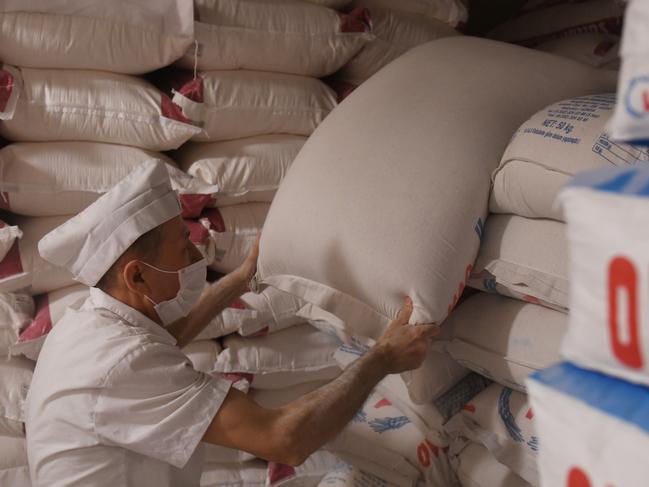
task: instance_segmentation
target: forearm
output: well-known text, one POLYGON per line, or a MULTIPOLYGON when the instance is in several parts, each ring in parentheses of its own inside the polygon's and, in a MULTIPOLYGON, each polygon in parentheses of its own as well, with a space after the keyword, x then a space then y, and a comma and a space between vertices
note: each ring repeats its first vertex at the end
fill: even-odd
POLYGON ((293 444, 290 448, 297 452, 298 456, 304 459, 335 437, 351 420, 355 414, 362 406, 377 383, 385 377, 387 369, 384 358, 378 349, 373 349, 347 368, 337 379, 282 408, 281 422, 283 430, 290 432, 293 444))
POLYGON ((230 273, 206 288, 197 304, 194 307, 187 317, 178 320, 167 327, 167 331, 176 338, 178 346, 182 348, 194 339, 205 327, 211 320, 231 304, 234 300, 242 295, 246 290, 247 283, 237 273, 230 273))

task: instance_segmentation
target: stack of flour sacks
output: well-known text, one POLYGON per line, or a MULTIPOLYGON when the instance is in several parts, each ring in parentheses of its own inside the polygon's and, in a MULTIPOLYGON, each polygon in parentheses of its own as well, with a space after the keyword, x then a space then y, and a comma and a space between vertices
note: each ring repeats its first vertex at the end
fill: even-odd
MULTIPOLYGON (((526 377, 558 361, 561 342, 568 328, 568 310, 574 316, 582 312, 574 308, 578 296, 594 283, 592 277, 577 281, 579 274, 569 271, 568 244, 564 211, 555 202, 560 190, 578 172, 599 168, 645 166, 649 163, 649 152, 646 148, 613 141, 605 128, 615 109, 615 93, 572 98, 553 104, 533 115, 514 135, 492 179, 489 216, 483 230, 480 250, 468 284, 481 292, 469 297, 453 312, 444 324, 453 327, 453 338, 448 347, 449 353, 464 366, 497 382, 476 397, 447 425, 447 429, 456 439, 453 453, 459 453, 459 476, 482 458, 487 458, 487 451, 509 470, 499 469, 503 485, 539 485, 537 462, 539 439, 532 426, 536 411, 530 408, 526 394, 526 377)), ((604 234, 616 233, 607 218, 596 223, 604 234)), ((593 342, 593 337, 583 336, 584 342, 593 342)), ((620 234, 618 238, 632 240, 628 235, 620 234)), ((589 237, 596 244, 601 238, 589 237)), ((579 239, 587 238, 582 230, 579 239)), ((571 252, 572 266, 576 256, 571 252)), ((564 485, 550 482, 543 485, 564 485)))

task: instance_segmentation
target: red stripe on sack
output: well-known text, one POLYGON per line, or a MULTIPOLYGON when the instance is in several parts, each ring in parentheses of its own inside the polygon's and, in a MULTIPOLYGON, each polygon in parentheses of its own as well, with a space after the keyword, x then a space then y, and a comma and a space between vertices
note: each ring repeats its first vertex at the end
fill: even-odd
POLYGON ((9 72, 4 70, 0 70, 0 112, 5 110, 12 93, 14 85, 14 78, 9 72))
POLYGON ((216 203, 213 197, 209 195, 191 194, 180 194, 179 198, 181 206, 182 217, 188 219, 197 218, 201 216, 201 212, 207 207, 216 203))
POLYGON ((465 411, 472 413, 476 413, 476 409, 475 405, 471 404, 467 404, 461 408, 465 411))
POLYGON ((0 279, 2 279, 23 273, 23 269, 19 245, 19 241, 15 241, 10 249, 7 253, 2 261, 0 261, 0 279))
POLYGON ((185 83, 177 89, 178 92, 190 100, 198 103, 202 103, 204 99, 203 96, 203 80, 200 76, 185 83))
POLYGON ((295 476, 296 472, 294 467, 280 463, 270 462, 268 464, 268 478, 271 485, 273 485, 278 482, 295 476))
POLYGON ((374 406, 375 409, 379 409, 383 407, 390 406, 393 404, 387 399, 383 398, 384 399, 379 400, 374 406))
POLYGON ((45 335, 51 331, 53 325, 50 311, 49 298, 49 294, 43 294, 35 297, 35 305, 36 313, 34 318, 30 324, 19 336, 18 342, 24 342, 36 339, 45 335))
POLYGON ((209 236, 209 230, 200 223, 194 220, 188 219, 183 219, 185 226, 189 229, 190 233, 189 237, 191 242, 197 245, 204 244, 208 240, 209 236))
POLYGON ((182 108, 175 104, 173 102, 167 95, 161 93, 161 112, 163 117, 173 120, 188 124, 191 124, 191 121, 183 115, 182 108))
POLYGON ((226 231, 225 224, 221 213, 218 208, 210 208, 205 210, 201 216, 203 218, 205 218, 209 221, 211 229, 219 233, 222 233, 226 231))
POLYGON ((372 18, 369 9, 362 7, 356 7, 347 14, 340 14, 340 31, 346 33, 363 33, 372 31, 372 18))
POLYGON ((534 416, 533 410, 530 407, 527 412, 525 417, 530 420, 532 420, 534 416))
POLYGON ((0 210, 5 210, 9 211, 11 210, 10 205, 9 194, 6 192, 0 192, 0 210))
POLYGON ((541 303, 539 299, 533 296, 527 295, 523 295, 523 300, 525 300, 527 302, 535 304, 540 305, 541 303))
POLYGON ((229 381, 233 384, 238 382, 242 380, 246 380, 251 384, 254 378, 254 375, 249 373, 223 373, 222 376, 225 379, 229 381))
POLYGON ((236 309, 243 310, 247 309, 247 308, 246 304, 240 299, 238 298, 236 299, 230 303, 228 307, 236 309))

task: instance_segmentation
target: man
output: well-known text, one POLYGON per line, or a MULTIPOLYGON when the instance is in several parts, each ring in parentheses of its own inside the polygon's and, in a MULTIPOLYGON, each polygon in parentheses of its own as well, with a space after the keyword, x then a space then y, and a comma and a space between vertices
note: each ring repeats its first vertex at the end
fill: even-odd
POLYGON ((438 329, 433 326, 406 326, 413 305, 408 301, 374 348, 331 383, 279 409, 264 409, 223 379, 195 371, 181 349, 217 314, 244 291, 256 268, 257 249, 253 250, 242 266, 205 290, 205 261, 190 241, 163 162, 150 159, 92 205, 38 242, 41 256, 68 269, 76 279, 92 287, 89 299, 79 309, 70 309, 50 333, 40 354, 26 406, 27 450, 34 487, 87 486, 187 487, 199 485, 202 459, 197 445, 202 441, 244 450, 261 458, 296 466, 339 432, 361 406, 374 386, 387 374, 401 372, 421 365, 429 339, 438 329))

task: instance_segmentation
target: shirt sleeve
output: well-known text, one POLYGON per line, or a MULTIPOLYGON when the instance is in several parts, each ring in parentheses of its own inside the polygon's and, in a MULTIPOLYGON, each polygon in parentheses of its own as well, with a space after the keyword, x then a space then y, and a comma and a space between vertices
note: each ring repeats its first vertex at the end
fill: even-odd
POLYGON ((226 380, 196 371, 185 355, 176 346, 159 343, 145 343, 131 351, 109 372, 98 395, 94 411, 95 432, 103 443, 124 448, 181 468, 187 463, 225 399, 231 384, 226 380))

